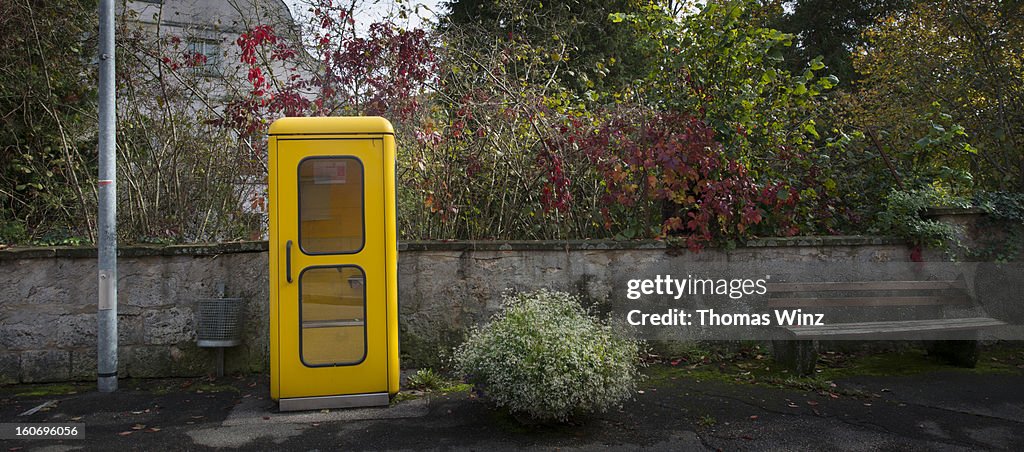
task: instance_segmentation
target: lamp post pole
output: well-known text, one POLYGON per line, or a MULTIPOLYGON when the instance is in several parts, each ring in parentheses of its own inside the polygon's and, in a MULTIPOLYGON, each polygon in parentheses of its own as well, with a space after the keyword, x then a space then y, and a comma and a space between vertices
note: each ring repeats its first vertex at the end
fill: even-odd
POLYGON ((99 164, 98 197, 98 261, 97 364, 97 387, 100 392, 108 393, 117 390, 117 268, 116 253, 117 243, 116 220, 116 168, 115 147, 116 143, 115 60, 114 0, 100 0, 99 5, 99 88, 98 92, 99 128, 98 146, 99 164))

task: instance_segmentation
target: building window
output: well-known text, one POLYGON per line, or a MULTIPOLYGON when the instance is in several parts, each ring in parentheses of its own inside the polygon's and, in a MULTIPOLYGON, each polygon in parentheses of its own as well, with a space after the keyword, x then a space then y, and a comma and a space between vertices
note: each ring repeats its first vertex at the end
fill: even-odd
POLYGON ((202 75, 215 76, 219 76, 222 56, 219 43, 215 41, 194 39, 189 41, 188 46, 189 55, 202 55, 205 60, 197 62, 195 66, 196 70, 202 75))

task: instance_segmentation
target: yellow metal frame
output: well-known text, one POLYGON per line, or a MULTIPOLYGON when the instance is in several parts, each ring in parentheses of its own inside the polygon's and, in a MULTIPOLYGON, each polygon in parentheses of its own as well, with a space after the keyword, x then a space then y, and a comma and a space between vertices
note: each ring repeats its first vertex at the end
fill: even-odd
POLYGON ((268 181, 270 248, 270 335, 271 395, 273 399, 328 396, 385 392, 394 395, 399 387, 397 253, 395 179, 395 145, 393 128, 387 120, 377 117, 332 117, 328 118, 283 118, 272 124, 269 131, 269 160, 268 181), (299 324, 297 320, 299 274, 306 268, 327 265, 358 265, 366 274, 366 358, 358 364, 326 367, 307 367, 299 360, 299 324), (298 245, 297 166, 303 159, 318 156, 351 156, 359 158, 363 165, 364 246, 359 252, 351 254, 306 255, 298 245), (291 250, 293 283, 286 282, 284 257, 286 243, 289 239, 295 244, 291 250))

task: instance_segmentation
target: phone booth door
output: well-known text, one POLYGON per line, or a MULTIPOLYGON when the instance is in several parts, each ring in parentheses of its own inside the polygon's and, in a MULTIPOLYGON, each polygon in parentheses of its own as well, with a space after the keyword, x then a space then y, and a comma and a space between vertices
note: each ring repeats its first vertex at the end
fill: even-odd
POLYGON ((277 315, 271 326, 277 329, 277 396, 282 410, 388 404, 388 342, 385 224, 384 140, 369 138, 289 138, 281 136, 276 138, 276 206, 271 246, 276 248, 276 261, 277 315))

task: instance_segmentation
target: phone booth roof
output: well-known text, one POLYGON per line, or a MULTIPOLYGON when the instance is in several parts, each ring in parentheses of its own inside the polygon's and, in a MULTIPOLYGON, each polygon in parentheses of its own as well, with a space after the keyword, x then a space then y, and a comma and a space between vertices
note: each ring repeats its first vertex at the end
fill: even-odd
POLYGON ((390 122, 383 117, 371 116, 361 116, 359 117, 287 117, 276 120, 269 128, 269 135, 273 136, 280 135, 326 135, 349 134, 383 134, 394 135, 394 130, 390 122))

